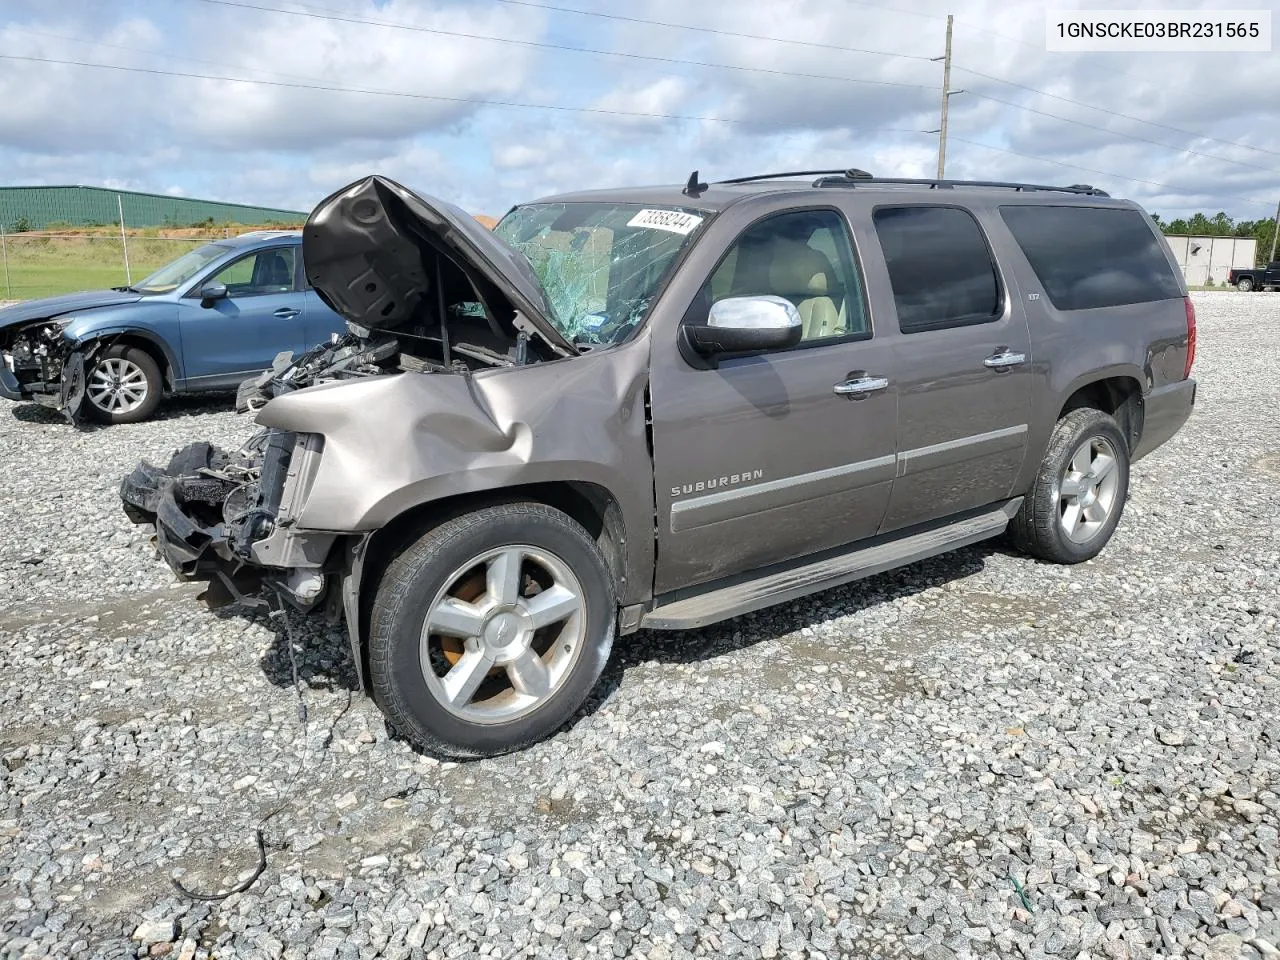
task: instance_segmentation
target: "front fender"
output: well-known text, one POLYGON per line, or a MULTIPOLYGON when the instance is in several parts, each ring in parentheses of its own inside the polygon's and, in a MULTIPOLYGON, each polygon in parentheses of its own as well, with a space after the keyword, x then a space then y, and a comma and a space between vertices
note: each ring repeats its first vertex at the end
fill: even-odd
POLYGON ((124 336, 145 341, 156 348, 164 358, 170 389, 185 377, 179 345, 175 343, 176 337, 169 336, 159 322, 151 322, 132 317, 102 316, 101 310, 84 316, 58 317, 60 321, 71 320, 63 329, 63 336, 78 350, 92 342, 113 339, 124 336))
POLYGON ((411 508, 458 495, 557 481, 588 482, 609 491, 621 510, 623 527, 638 534, 625 538, 624 559, 629 583, 650 582, 653 558, 653 484, 645 411, 649 346, 642 340, 595 354, 465 376, 453 374, 404 374, 316 386, 277 397, 261 408, 256 421, 264 426, 324 435, 323 455, 297 523, 299 528, 344 533, 372 533, 411 508))

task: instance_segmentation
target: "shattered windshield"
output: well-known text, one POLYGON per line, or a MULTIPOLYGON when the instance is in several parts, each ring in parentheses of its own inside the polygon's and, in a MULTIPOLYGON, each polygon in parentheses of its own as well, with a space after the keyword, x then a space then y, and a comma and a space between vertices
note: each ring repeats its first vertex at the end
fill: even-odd
POLYGON ((170 292, 189 281, 206 266, 215 260, 226 255, 231 248, 217 243, 209 243, 187 253, 164 266, 143 280, 133 285, 134 290, 142 293, 161 294, 170 292))
POLYGON ((706 218, 702 213, 676 208, 582 202, 534 204, 514 208, 494 229, 497 235, 529 260, 548 299, 552 321, 565 338, 575 343, 610 344, 624 340, 643 319, 672 261, 706 218))

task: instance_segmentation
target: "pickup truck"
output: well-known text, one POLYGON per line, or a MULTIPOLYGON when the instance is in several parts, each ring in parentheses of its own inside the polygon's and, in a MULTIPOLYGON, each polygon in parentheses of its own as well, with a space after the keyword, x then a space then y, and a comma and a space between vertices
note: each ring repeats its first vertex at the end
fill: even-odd
POLYGON ((1242 292, 1248 292, 1256 290, 1264 290, 1280 286, 1280 261, 1273 261, 1266 265, 1253 268, 1239 268, 1230 270, 1227 277, 1227 284, 1235 287, 1242 292))
POLYGON ((238 401, 261 428, 239 452, 194 442, 161 467, 143 461, 121 484, 125 513, 154 527, 160 552, 179 577, 207 581, 210 604, 257 603, 345 620, 356 673, 395 727, 424 748, 450 757, 502 754, 550 735, 574 716, 597 683, 616 637, 642 629, 691 630, 1006 533, 1028 555, 1065 565, 1088 561, 1106 546, 1124 511, 1132 463, 1166 442, 1187 421, 1194 404, 1195 312, 1169 248, 1141 208, 1089 187, 876 178, 854 171, 822 171, 560 195, 513 207, 491 233, 458 208, 373 175, 322 201, 304 228, 304 260, 311 285, 349 324, 347 333, 244 384, 238 401))

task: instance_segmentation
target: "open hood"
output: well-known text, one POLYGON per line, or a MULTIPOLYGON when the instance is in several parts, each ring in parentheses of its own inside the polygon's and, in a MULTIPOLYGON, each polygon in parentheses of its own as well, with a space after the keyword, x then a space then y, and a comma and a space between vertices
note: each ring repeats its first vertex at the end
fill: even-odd
POLYGON ((101 290, 83 292, 28 301, 0 309, 0 328, 31 321, 54 318, 69 313, 90 309, 96 309, 135 302, 141 299, 141 295, 132 291, 101 290))
POLYGON ((430 197, 421 197, 392 180, 374 175, 352 183, 323 200, 310 215, 303 233, 303 254, 308 280, 325 302, 352 323, 367 330, 393 330, 418 315, 421 308, 431 305, 435 258, 443 256, 466 274, 489 312, 500 324, 508 325, 513 338, 519 331, 539 338, 555 353, 566 357, 578 353, 550 321, 546 295, 527 259, 455 205, 430 197))

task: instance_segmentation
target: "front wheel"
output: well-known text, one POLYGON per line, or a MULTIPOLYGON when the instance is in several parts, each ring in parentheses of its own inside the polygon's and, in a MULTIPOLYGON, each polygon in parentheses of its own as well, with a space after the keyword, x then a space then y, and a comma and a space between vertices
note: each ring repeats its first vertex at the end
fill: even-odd
POLYGON ((100 353, 90 368, 85 379, 85 396, 88 412, 100 422, 111 424, 137 423, 149 418, 160 403, 163 386, 162 374, 156 362, 145 350, 135 347, 116 343, 100 353))
POLYGON ((1015 546, 1029 554, 1054 563, 1075 564, 1094 558, 1107 545, 1119 522, 1128 492, 1130 458, 1128 445, 1114 418, 1101 411, 1086 407, 1069 412, 1056 424, 1037 477, 1008 529, 1015 546))
POLYGON ((511 751, 547 737, 567 722, 589 696, 606 664, 613 641, 617 604, 611 576, 599 548, 590 535, 567 515, 538 503, 512 503, 486 508, 450 520, 429 531, 390 564, 377 589, 370 625, 369 654, 374 696, 393 726, 421 746, 447 756, 489 756, 511 751))
POLYGON ((1243 292, 1251 292, 1254 288, 1254 283, 1252 279, 1247 277, 1239 280, 1237 286, 1238 291, 1243 292))

